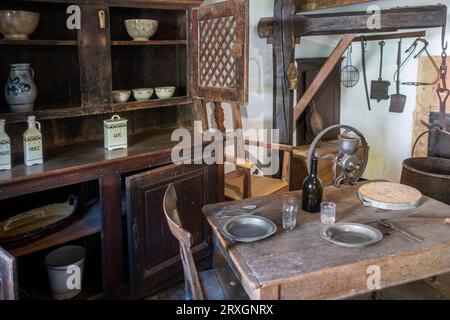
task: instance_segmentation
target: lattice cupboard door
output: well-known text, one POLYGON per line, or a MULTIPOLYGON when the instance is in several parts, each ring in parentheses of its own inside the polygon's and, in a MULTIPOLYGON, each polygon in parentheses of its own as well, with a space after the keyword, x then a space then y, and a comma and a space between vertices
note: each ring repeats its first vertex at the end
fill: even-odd
POLYGON ((191 24, 192 50, 192 65, 191 88, 193 97, 213 101, 231 102, 245 104, 248 100, 248 41, 248 0, 231 0, 221 3, 199 7, 192 10, 191 24))

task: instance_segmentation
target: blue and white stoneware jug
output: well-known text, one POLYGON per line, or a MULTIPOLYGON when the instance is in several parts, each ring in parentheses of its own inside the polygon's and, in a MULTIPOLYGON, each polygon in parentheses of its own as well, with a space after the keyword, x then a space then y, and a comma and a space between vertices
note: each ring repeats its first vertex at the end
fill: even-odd
POLYGON ((33 111, 34 105, 37 95, 37 89, 34 80, 34 72, 30 65, 31 64, 14 64, 10 65, 10 73, 5 88, 5 97, 12 112, 28 112, 33 111))

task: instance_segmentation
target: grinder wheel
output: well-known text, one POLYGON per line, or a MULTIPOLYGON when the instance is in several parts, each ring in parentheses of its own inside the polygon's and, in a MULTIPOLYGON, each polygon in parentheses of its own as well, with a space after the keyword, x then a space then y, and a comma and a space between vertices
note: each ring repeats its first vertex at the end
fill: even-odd
MULTIPOLYGON (((359 137, 360 137, 363 150, 363 157, 362 162, 358 171, 352 178, 354 182, 358 181, 362 176, 367 166, 368 160, 369 151, 369 147, 367 143, 365 138, 361 132, 355 128, 347 125, 337 124, 339 125, 334 125, 327 128, 318 134, 310 146, 308 153, 307 160, 307 165, 308 175, 311 171, 311 167, 312 157, 315 153, 316 147, 321 140, 330 132, 337 129, 345 129, 346 131, 355 133, 359 137)), ((322 156, 327 156, 325 155, 319 155, 319 161, 322 156)))

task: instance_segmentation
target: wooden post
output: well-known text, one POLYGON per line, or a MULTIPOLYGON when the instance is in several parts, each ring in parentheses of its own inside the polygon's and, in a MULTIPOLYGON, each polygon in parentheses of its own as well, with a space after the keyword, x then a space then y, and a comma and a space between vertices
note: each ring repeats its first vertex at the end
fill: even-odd
POLYGON ((290 0, 275 0, 273 32, 273 53, 274 75, 274 119, 273 127, 280 130, 279 136, 281 144, 292 144, 293 138, 293 113, 292 109, 293 103, 293 92, 289 90, 289 86, 288 71, 291 64, 295 62, 295 45, 296 41, 294 35, 293 18, 295 14, 294 3, 290 0))
POLYGON ((105 295, 112 294, 114 290, 120 289, 124 283, 124 270, 123 247, 122 225, 121 194, 121 178, 120 174, 114 174, 101 177, 100 182, 100 193, 102 216, 102 255, 103 277, 103 286, 105 295))

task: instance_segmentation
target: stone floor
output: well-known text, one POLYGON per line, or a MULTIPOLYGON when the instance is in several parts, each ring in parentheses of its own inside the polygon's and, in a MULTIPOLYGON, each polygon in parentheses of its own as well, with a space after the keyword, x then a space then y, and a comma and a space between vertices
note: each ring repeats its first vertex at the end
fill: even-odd
MULTIPOLYGON (((385 289, 374 293, 352 298, 351 300, 450 300, 450 274, 434 277, 436 278, 416 282, 396 287, 385 289)), ((147 300, 185 300, 184 286, 184 282, 180 282, 147 298, 147 300)))

